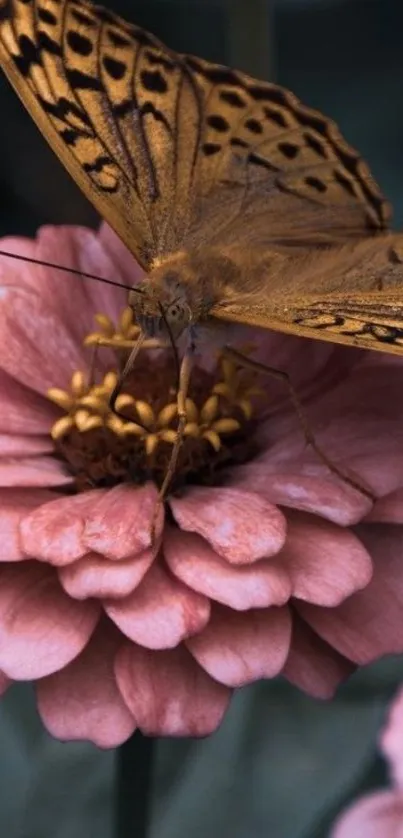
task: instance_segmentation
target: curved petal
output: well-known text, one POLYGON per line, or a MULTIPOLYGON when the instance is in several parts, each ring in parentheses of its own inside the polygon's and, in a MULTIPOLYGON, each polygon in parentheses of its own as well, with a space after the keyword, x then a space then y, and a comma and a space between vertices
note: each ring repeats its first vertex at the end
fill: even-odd
POLYGON ((52 454, 54 450, 53 442, 49 434, 47 436, 19 435, 7 433, 5 434, 0 434, 0 456, 3 458, 13 458, 20 459, 35 456, 52 454))
POLYGON ((88 553, 80 559, 59 569, 59 579, 66 592, 75 599, 84 600, 93 597, 100 599, 109 598, 120 598, 128 596, 139 584, 151 566, 158 551, 158 543, 150 549, 135 554, 124 561, 117 562, 108 560, 96 553, 88 553))
POLYGON ((366 522, 376 523, 403 524, 403 486, 399 488, 378 499, 369 513, 366 517, 366 522))
POLYGON ((29 457, 17 460, 8 460, 0 461, 0 487, 35 488, 45 488, 60 487, 68 485, 72 483, 72 477, 64 470, 62 465, 51 456, 37 456, 29 457))
POLYGON ((43 505, 29 514, 22 520, 20 530, 22 547, 28 557, 34 551, 37 558, 58 566, 63 566, 80 558, 88 551, 83 536, 86 521, 100 497, 107 495, 107 490, 92 490, 77 495, 61 497, 43 505))
POLYGON ((47 399, 17 381, 0 368, 0 387, 1 397, 0 428, 1 433, 13 435, 17 434, 26 436, 45 434, 49 435, 49 431, 53 423, 59 415, 59 409, 47 399))
POLYGON ((42 677, 62 668, 77 656, 86 645, 99 619, 99 606, 94 602, 79 603, 67 597, 61 588, 54 570, 36 562, 21 562, 13 565, 0 566, 0 669, 8 676, 17 680, 30 680, 42 677))
POLYGON ((188 652, 182 647, 167 651, 151 652, 128 642, 119 650, 116 659, 115 670, 119 688, 128 707, 141 731, 147 735, 160 736, 181 736, 196 737, 205 736, 215 731, 220 724, 230 701, 231 693, 228 689, 210 678, 196 663, 188 652))
POLYGON ((0 562, 8 562, 19 561, 27 557, 22 549, 20 535, 20 522, 27 514, 55 497, 53 493, 46 491, 15 489, 0 489, 0 562))
POLYGON ((236 565, 250 564, 258 559, 275 555, 284 544, 286 533, 285 520, 280 511, 257 494, 236 489, 198 487, 188 491, 184 498, 171 498, 170 504, 174 517, 182 529, 200 534, 211 544, 215 551, 230 563, 236 565))
POLYGON ((403 794, 393 791, 381 791, 362 798, 351 806, 337 821, 331 833, 330 838, 403 838, 403 794))
POLYGON ((403 543, 403 528, 371 524, 358 526, 357 532, 373 559, 374 573, 371 581, 363 591, 354 594, 335 608, 327 609, 295 601, 295 606, 305 621, 311 625, 315 632, 347 658, 358 664, 365 664, 374 660, 383 655, 403 652, 403 636, 401 630, 403 607, 403 567, 402 563, 403 543))
MULTIPOLYGON (((17 289, 8 287, 3 290, 0 300, 0 365, 8 374, 27 387, 44 396, 50 387, 57 386, 65 389, 69 388, 72 372, 85 368, 85 350, 70 331, 70 323, 64 325, 62 308, 58 317, 45 301, 30 289, 17 289)), ((80 308, 75 301, 76 317, 79 317, 80 308)))
POLYGON ((206 541, 199 536, 192 533, 181 532, 171 527, 164 535, 164 553, 167 564, 174 575, 190 588, 214 600, 237 610, 247 610, 254 607, 265 607, 273 605, 281 605, 287 602, 291 594, 291 584, 286 568, 282 567, 281 562, 268 559, 259 561, 247 566, 235 566, 228 563, 218 555, 206 541))
POLYGON ((340 655, 312 631, 313 630, 294 614, 293 619, 294 625, 291 646, 282 674, 289 681, 312 697, 319 699, 329 699, 333 697, 338 686, 351 675, 355 668, 350 662, 340 655))
POLYGON ((127 559, 135 553, 139 553, 150 547, 153 541, 158 539, 161 533, 163 524, 163 509, 158 499, 158 493, 154 484, 149 483, 139 487, 127 484, 120 484, 103 494, 93 507, 86 523, 83 535, 83 539, 88 551, 93 551, 104 555, 113 560, 127 559))
POLYGON ((136 262, 132 254, 125 246, 117 235, 107 223, 103 222, 100 227, 99 232, 99 240, 105 251, 112 259, 114 266, 117 266, 118 270, 116 277, 117 281, 131 285, 136 285, 144 276, 144 271, 136 262))
MULTIPOLYGON (((276 463, 275 451, 269 449, 266 460, 253 462, 235 470, 231 485, 252 488, 273 504, 314 514, 341 526, 350 526, 359 522, 372 509, 372 501, 336 476, 332 474, 320 461, 312 462, 307 460, 307 452, 304 459, 297 455, 290 462, 276 463)), ((279 449, 282 457, 289 456, 290 446, 287 439, 282 439, 279 449)))
POLYGON ((163 649, 174 648, 184 639, 202 630, 208 621, 210 614, 210 601, 186 587, 176 580, 167 575, 163 568, 154 563, 137 589, 125 599, 106 601, 104 607, 107 614, 128 638, 149 649, 163 649))
POLYGON ((288 654, 291 636, 291 619, 288 608, 273 608, 259 611, 255 610, 240 614, 221 607, 216 607, 207 626, 201 633, 186 641, 186 646, 203 669, 219 682, 231 687, 239 687, 263 678, 272 678, 282 670, 288 654))
POLYGON ((278 557, 279 562, 285 567, 291 580, 293 596, 301 600, 315 603, 323 606, 334 607, 356 591, 366 587, 371 579, 373 571, 371 557, 358 538, 352 533, 319 518, 291 511, 287 517, 288 526, 286 543, 278 557))
POLYGON ((38 711, 46 727, 53 737, 63 740, 87 740, 102 748, 109 748, 118 746, 132 734, 136 727, 133 717, 123 699, 117 686, 114 673, 114 661, 121 639, 111 626, 102 625, 96 631, 90 641, 78 657, 61 670, 38 681, 36 686, 38 711))

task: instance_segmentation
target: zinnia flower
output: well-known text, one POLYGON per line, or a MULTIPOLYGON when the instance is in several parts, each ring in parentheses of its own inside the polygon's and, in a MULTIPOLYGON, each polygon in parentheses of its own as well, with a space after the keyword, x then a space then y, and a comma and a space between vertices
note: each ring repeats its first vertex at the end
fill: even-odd
POLYGON ((391 788, 368 794, 350 806, 339 818, 331 834, 331 838, 400 838, 403 834, 403 689, 401 688, 391 705, 388 720, 380 736, 380 748, 388 763, 392 782, 391 788))
MULTIPOLYGON (((88 739, 104 747, 119 745, 137 728, 154 735, 204 735, 214 730, 222 719, 234 688, 281 673, 313 696, 331 697, 338 683, 356 667, 383 654, 402 651, 403 573, 403 481, 403 403, 402 366, 400 359, 242 327, 231 331, 234 345, 290 375, 318 444, 337 467, 380 499, 377 504, 329 469, 308 444, 286 390, 278 380, 250 374, 202 343, 188 398, 185 439, 165 507, 157 500, 176 432, 176 363, 172 351, 142 350, 117 404, 127 421, 110 412, 107 401, 136 329, 126 308, 126 290, 3 257, 0 261, 0 379, 1 383, 0 448, 1 501, 0 584, 0 689, 17 679, 35 681, 39 712, 50 733, 63 739, 88 739), (99 348, 95 364, 90 357, 99 336, 110 346, 99 348)), ((2 250, 57 263, 130 285, 140 278, 140 270, 114 234, 104 225, 99 234, 80 228, 42 228, 35 242, 19 238, 2 240, 2 250)))

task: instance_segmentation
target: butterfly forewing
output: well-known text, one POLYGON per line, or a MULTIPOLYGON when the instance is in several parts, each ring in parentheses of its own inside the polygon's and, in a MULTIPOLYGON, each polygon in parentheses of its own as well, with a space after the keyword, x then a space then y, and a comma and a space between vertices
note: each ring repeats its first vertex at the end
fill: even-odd
POLYGON ((400 352, 402 308, 400 304, 401 266, 387 231, 389 208, 364 161, 342 138, 335 124, 301 104, 294 95, 276 85, 255 80, 242 73, 189 56, 181 56, 166 48, 153 35, 84 0, 0 0, 0 63, 41 130, 76 181, 147 271, 157 257, 176 251, 219 252, 236 265, 236 282, 222 286, 222 298, 211 312, 212 316, 324 339, 400 352), (350 245, 357 269, 350 265, 346 250, 350 245))

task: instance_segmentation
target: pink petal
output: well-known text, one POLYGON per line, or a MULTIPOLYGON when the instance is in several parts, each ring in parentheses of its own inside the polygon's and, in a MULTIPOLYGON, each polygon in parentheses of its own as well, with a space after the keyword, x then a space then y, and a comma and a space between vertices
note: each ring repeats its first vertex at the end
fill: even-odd
POLYGON ((121 484, 108 491, 95 503, 86 524, 83 537, 87 550, 100 553, 114 560, 127 559, 135 553, 139 553, 151 546, 153 538, 157 540, 162 530, 163 518, 163 509, 158 500, 158 493, 154 484, 150 483, 140 487, 127 484, 121 484))
MULTIPOLYGON (((251 463, 234 472, 232 485, 252 488, 266 499, 270 503, 312 513, 342 526, 350 526, 359 522, 372 507, 371 500, 332 474, 320 463, 313 464, 300 457, 296 457, 289 463, 276 463, 275 452, 269 450, 266 461, 251 463)), ((281 442, 281 452, 288 452, 290 447, 284 439, 281 442)))
POLYGON ((331 833, 330 838, 403 838, 403 795, 394 791, 383 791, 367 795, 356 802, 339 817, 331 833))
POLYGON ((7 459, 11 457, 16 458, 27 458, 31 456, 47 454, 52 454, 54 450, 54 446, 50 435, 44 436, 12 435, 8 433, 4 434, 0 434, 0 450, 2 459, 7 459))
MULTIPOLYGON (((80 226, 64 227, 42 228, 41 233, 41 244, 43 249, 46 231, 46 244, 50 248, 52 235, 54 240, 54 250, 59 246, 61 237, 70 244, 72 252, 71 266, 86 273, 112 280, 118 283, 122 280, 115 260, 111 259, 102 241, 98 232, 80 226)), ((127 304, 127 289, 121 289, 96 280, 84 278, 78 281, 83 287, 90 317, 89 322, 85 321, 83 325, 83 334, 89 329, 94 329, 93 313, 105 312, 116 324, 123 309, 127 304)), ((70 293, 70 300, 75 298, 71 289, 72 277, 69 281, 70 293)), ((120 242, 121 250, 125 246, 120 242)), ((136 264, 132 256, 132 264, 136 264)))
POLYGON ((288 526, 286 543, 278 557, 290 576, 293 590, 293 595, 299 599, 330 607, 337 605, 357 590, 365 588, 372 577, 372 559, 360 541, 354 534, 331 523, 303 513, 290 512, 287 518, 288 526))
POLYGON ((71 476, 67 474, 63 467, 58 461, 51 457, 42 455, 18 459, 11 458, 0 461, 0 486, 5 487, 16 487, 20 488, 27 487, 49 488, 53 487, 69 485, 72 481, 71 476))
POLYGON ((403 567, 402 563, 403 543, 403 531, 401 527, 390 527, 375 525, 360 525, 357 532, 373 559, 374 573, 372 580, 364 590, 354 594, 335 608, 327 609, 295 601, 295 606, 302 616, 324 640, 336 649, 343 655, 356 663, 365 664, 374 660, 383 655, 403 652, 403 636, 401 630, 403 607, 403 567))
POLYGON ((216 730, 220 724, 229 703, 231 692, 210 678, 195 662, 187 651, 181 647, 167 651, 150 652, 128 642, 118 652, 115 668, 118 685, 124 699, 138 726, 146 735, 161 736, 185 736, 194 737, 205 736, 216 730))
POLYGON ((0 414, 0 432, 28 436, 28 435, 49 434, 49 429, 61 412, 49 400, 36 393, 28 387, 22 385, 0 368, 0 387, 2 408, 0 414))
POLYGON ((137 587, 152 564, 158 550, 158 543, 141 553, 136 553, 126 561, 113 562, 95 553, 88 553, 79 560, 60 568, 59 573, 59 578, 63 587, 69 595, 76 599, 82 600, 92 597, 103 599, 108 597, 119 598, 127 596, 137 587))
POLYGON ((51 735, 62 740, 89 740, 101 748, 116 747, 126 740, 135 730, 135 722, 118 689, 114 673, 114 661, 120 642, 119 634, 106 625, 98 628, 88 644, 77 658, 60 671, 46 677, 37 682, 37 699, 40 716, 51 735))
POLYGON ((261 560, 249 566, 233 566, 217 555, 207 542, 197 535, 170 528, 164 535, 164 553, 166 561, 173 574, 190 588, 203 594, 208 597, 237 610, 247 610, 253 607, 266 607, 270 605, 281 605, 287 602, 291 594, 291 585, 287 570, 282 567, 281 563, 270 560, 261 560))
POLYGON ((198 635, 186 641, 186 646, 200 665, 216 680, 230 687, 238 687, 263 678, 272 678, 280 672, 288 655, 291 636, 291 618, 287 608, 273 608, 261 611, 255 610, 240 614, 221 607, 216 607, 206 628, 198 635))
POLYGON ((21 547, 20 530, 20 523, 23 517, 55 496, 51 492, 43 491, 37 491, 18 489, 0 489, 0 531, 1 535, 0 544, 0 561, 4 562, 19 561, 26 557, 21 547))
MULTIPOLYGON (((60 307, 60 317, 56 316, 45 300, 30 290, 5 287, 0 300, 0 348, 1 368, 18 381, 40 394, 45 395, 50 386, 69 388, 72 371, 85 368, 85 353, 80 343, 70 332, 69 327, 63 327, 63 311, 60 307)), ((75 301, 76 317, 79 317, 80 308, 75 301)), ((61 307, 58 294, 57 299, 61 307)))
POLYGON ((185 638, 203 629, 210 617, 210 605, 208 600, 187 588, 175 579, 171 579, 161 567, 154 564, 136 590, 123 600, 113 600, 104 603, 105 611, 126 636, 140 645, 150 649, 166 649, 175 647, 185 638))
POLYGON ((339 684, 352 674, 354 666, 340 655, 320 638, 294 614, 293 621, 294 625, 291 646, 282 674, 292 683, 311 696, 318 699, 328 699, 333 697, 339 684))
POLYGON ((135 261, 131 252, 125 246, 117 235, 105 222, 101 224, 99 232, 99 240, 105 251, 111 256, 113 265, 118 267, 118 274, 113 278, 126 284, 133 285, 137 284, 139 280, 144 277, 144 271, 135 261))
POLYGON ((208 540, 216 552, 232 564, 239 565, 252 563, 258 559, 275 555, 283 546, 285 539, 285 521, 281 512, 258 495, 237 489, 197 487, 188 491, 184 498, 171 498, 170 504, 174 517, 182 529, 198 533, 208 540))
POLYGON ((403 488, 399 488, 383 497, 378 499, 369 513, 366 518, 366 522, 375 522, 382 523, 399 524, 403 523, 403 488))
POLYGON ((98 499, 109 492, 105 490, 93 490, 72 496, 66 496, 42 505, 24 518, 21 524, 21 543, 26 555, 32 555, 32 551, 41 561, 47 561, 57 566, 63 566, 80 558, 88 551, 83 536, 86 521, 98 499))
POLYGON ((42 677, 62 668, 80 653, 89 640, 99 617, 99 606, 94 602, 78 603, 66 596, 59 585, 56 574, 52 569, 35 562, 22 562, 18 564, 0 567, 0 668, 6 675, 17 680, 30 680, 42 677))
POLYGON ((387 722, 387 724, 381 734, 380 741, 382 750, 389 763, 390 770, 394 784, 398 786, 402 789, 403 785, 403 688, 400 688, 391 705, 387 722))

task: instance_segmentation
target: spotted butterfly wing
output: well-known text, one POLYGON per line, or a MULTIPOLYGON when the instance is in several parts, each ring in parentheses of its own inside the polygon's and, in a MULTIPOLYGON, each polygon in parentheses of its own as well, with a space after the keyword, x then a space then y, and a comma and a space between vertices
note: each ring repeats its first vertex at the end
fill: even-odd
POLYGON ((334 123, 302 105, 291 93, 273 84, 259 82, 239 72, 169 50, 152 35, 86 0, 0 0, 0 63, 37 124, 80 187, 147 271, 157 259, 178 249, 219 248, 239 265, 238 280, 211 311, 212 316, 333 340, 399 351, 400 310, 396 309, 401 271, 384 259, 380 270, 392 295, 382 294, 384 309, 381 320, 373 293, 382 286, 382 276, 374 281, 368 266, 369 255, 360 251, 365 287, 358 292, 351 265, 342 277, 345 250, 375 242, 388 253, 398 253, 385 232, 390 210, 363 160, 345 143, 334 123), (305 269, 307 260, 316 259, 329 283, 315 282, 305 269), (273 261, 285 258, 283 277, 273 274, 273 261), (378 340, 383 326, 392 327, 388 340, 378 340), (352 330, 351 299, 355 304, 352 330), (363 341, 358 332, 367 329, 363 341))

